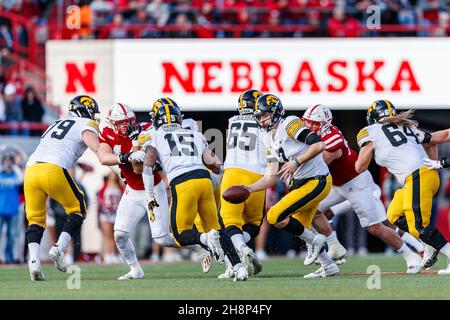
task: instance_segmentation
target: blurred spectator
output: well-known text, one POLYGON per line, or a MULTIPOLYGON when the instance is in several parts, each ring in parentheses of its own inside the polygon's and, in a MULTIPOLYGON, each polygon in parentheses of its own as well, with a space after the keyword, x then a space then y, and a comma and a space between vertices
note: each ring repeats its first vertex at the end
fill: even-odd
POLYGON ((9 26, 2 24, 4 25, 0 25, 0 46, 5 46, 9 48, 11 48, 13 45, 13 39, 10 31, 8 27, 9 26))
MULTIPOLYGON (((269 26, 274 27, 276 27, 280 25, 280 12, 276 10, 271 10, 268 22, 269 26)), ((266 38, 271 37, 281 37, 286 36, 286 34, 280 31, 269 31, 270 29, 269 27, 268 30, 261 33, 260 37, 266 38)))
POLYGON ((6 108, 4 99, 4 95, 3 95, 0 90, 0 122, 2 122, 6 120, 6 108))
POLYGON ((170 9, 169 5, 163 2, 163 0, 152 0, 146 7, 145 9, 150 19, 152 19, 154 23, 158 26, 162 26, 166 25, 169 19, 170 15, 170 9))
POLYGON ((307 13, 306 18, 301 20, 301 24, 303 24, 311 28, 310 29, 310 30, 303 32, 296 32, 293 37, 325 37, 326 35, 326 31, 323 24, 320 16, 320 12, 316 10, 312 10, 307 13))
POLYGON ((103 238, 103 260, 105 264, 111 264, 120 262, 120 258, 116 253, 116 247, 114 237, 114 225, 118 206, 124 190, 124 186, 117 174, 112 172, 104 178, 104 184, 98 195, 98 216, 103 238))
POLYGON ((80 22, 81 28, 79 31, 79 37, 82 39, 89 39, 93 37, 92 27, 93 25, 93 12, 92 8, 88 5, 88 1, 80 1, 79 5, 80 7, 80 22))
POLYGON ((6 122, 9 122, 11 126, 9 133, 11 135, 18 135, 19 131, 18 130, 19 126, 18 122, 22 121, 22 110, 20 102, 16 94, 16 87, 12 84, 9 83, 5 86, 4 91, 5 117, 6 122))
POLYGON ((109 37, 111 39, 123 39, 128 37, 128 33, 126 27, 124 27, 123 18, 122 14, 117 12, 114 16, 113 22, 110 30, 109 37))
POLYGON ((5 253, 5 263, 15 263, 17 259, 14 253, 15 247, 15 243, 17 236, 20 199, 20 186, 23 182, 23 175, 22 171, 15 161, 15 154, 6 150, 0 157, 1 161, 0 166, 0 237, 2 234, 3 225, 6 225, 7 243, 5 253))
POLYGON ((332 37, 356 37, 361 35, 361 27, 359 22, 355 18, 347 16, 344 9, 341 7, 337 7, 333 9, 333 14, 328 23, 328 35, 332 37))
MULTIPOLYGON (((41 122, 44 114, 44 109, 33 87, 28 87, 25 91, 24 97, 21 102, 22 111, 23 115, 23 121, 30 122, 41 122)), ((36 135, 40 135, 40 130, 34 130, 30 132, 32 136, 36 135)))
POLYGON ((194 33, 190 30, 192 23, 189 19, 187 15, 185 13, 181 13, 176 16, 175 21, 175 26, 177 26, 178 27, 176 31, 169 32, 169 37, 172 38, 190 38, 194 37, 194 33))
MULTIPOLYGON (((439 16, 439 12, 447 12, 448 8, 445 0, 418 0, 417 2, 416 9, 418 24, 427 27, 438 24, 439 16)), ((429 36, 430 32, 427 30, 423 30, 418 33, 419 36, 429 36)))
POLYGON ((432 31, 431 36, 436 37, 444 37, 448 36, 448 34, 447 30, 449 26, 449 13, 447 12, 440 12, 439 15, 438 24, 437 28, 432 31))

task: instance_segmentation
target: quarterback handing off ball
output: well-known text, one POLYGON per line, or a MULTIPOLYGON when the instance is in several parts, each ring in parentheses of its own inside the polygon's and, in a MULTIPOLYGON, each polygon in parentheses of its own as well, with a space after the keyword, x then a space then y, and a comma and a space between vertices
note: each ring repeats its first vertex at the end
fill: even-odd
POLYGON ((250 192, 245 188, 241 186, 232 186, 228 188, 228 189, 224 191, 222 195, 225 200, 231 203, 236 204, 241 203, 248 199, 249 195, 250 197, 250 192))

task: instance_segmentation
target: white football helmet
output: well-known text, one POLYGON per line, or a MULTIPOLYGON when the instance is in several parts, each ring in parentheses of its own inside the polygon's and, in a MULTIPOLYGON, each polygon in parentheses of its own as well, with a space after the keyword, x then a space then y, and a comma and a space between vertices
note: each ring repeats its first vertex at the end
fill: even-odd
POLYGON ((135 113, 128 105, 121 103, 115 103, 110 109, 108 114, 107 119, 116 134, 127 136, 127 130, 130 125, 135 125, 136 119, 135 113))
POLYGON ((305 122, 309 121, 310 122, 317 123, 319 126, 318 134, 325 132, 332 124, 333 117, 332 116, 331 110, 325 106, 320 104, 319 104, 312 107, 309 107, 304 113, 302 120, 305 122))

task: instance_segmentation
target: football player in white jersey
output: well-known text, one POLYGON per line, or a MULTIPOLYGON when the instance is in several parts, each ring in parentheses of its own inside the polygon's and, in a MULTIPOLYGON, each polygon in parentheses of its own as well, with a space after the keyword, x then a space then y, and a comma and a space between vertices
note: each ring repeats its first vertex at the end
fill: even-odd
MULTIPOLYGON (((228 122, 226 156, 224 164, 224 172, 221 185, 221 190, 225 190, 234 185, 244 185, 251 184, 259 180, 265 174, 266 161, 265 148, 261 131, 253 117, 253 108, 257 98, 263 94, 257 90, 247 90, 240 95, 238 101, 238 115, 231 117, 228 122)), ((249 198, 243 203, 235 204, 228 202, 221 196, 220 215, 222 219, 223 226, 230 236, 234 246, 240 255, 250 275, 258 274, 262 270, 262 266, 252 249, 245 244, 252 239, 256 239, 264 215, 265 189, 251 194, 249 198)), ((233 274, 230 264, 225 271, 219 278, 231 278, 233 274)))
MULTIPOLYGON (((210 269, 212 264, 212 258, 210 250, 206 250, 199 245, 188 245, 187 248, 195 252, 200 259, 203 273, 207 273, 210 269)), ((172 106, 178 109, 181 114, 181 109, 175 101, 168 97, 163 97, 156 100, 153 104, 150 112, 149 113, 152 123, 154 123, 157 112, 160 107, 167 104, 172 106)), ((184 119, 183 117, 181 127, 187 129, 199 132, 199 128, 196 121, 191 118, 184 119)), ((151 132, 155 130, 154 125, 152 127, 144 131, 138 138, 138 144, 141 149, 146 142, 149 135, 151 136, 151 132)), ((219 182, 221 177, 220 174, 216 174, 212 172, 210 172, 214 190, 218 189, 219 182)), ((194 224, 197 229, 200 233, 204 232, 200 215, 197 214, 194 224)), ((159 171, 160 174, 165 175, 164 171, 159 171)), ((172 245, 176 247, 174 240, 172 245)), ((157 200, 159 204, 159 199, 157 196, 157 200)))
POLYGON ((325 149, 325 145, 317 134, 306 128, 298 117, 290 116, 283 118, 284 108, 279 98, 271 94, 264 94, 258 98, 255 104, 253 114, 257 123, 265 132, 264 138, 268 163, 265 174, 261 179, 254 183, 246 186, 251 193, 267 189, 276 182, 278 172, 282 179, 289 182, 289 192, 267 212, 268 223, 291 233, 312 245, 313 261, 317 258, 322 266, 316 271, 303 277, 308 278, 315 278, 331 276, 339 274, 339 268, 325 250, 326 237, 321 234, 314 234, 311 230, 311 223, 316 212, 319 204, 330 192, 332 184, 332 178, 321 154, 325 149), (279 172, 280 163, 285 163, 279 172))
POLYGON ((83 193, 79 188, 73 178, 69 175, 68 171, 88 148, 96 154, 102 164, 114 165, 122 161, 128 161, 130 154, 124 155, 102 155, 99 151, 99 143, 98 139, 99 129, 94 115, 99 112, 98 103, 91 97, 82 95, 71 99, 69 107, 69 116, 58 120, 48 128, 42 136, 39 144, 27 162, 24 181, 25 209, 28 222, 26 236, 29 252, 29 260, 28 264, 31 280, 35 281, 44 280, 38 255, 40 244, 46 225, 46 206, 47 198, 51 197, 63 206, 68 217, 64 225, 63 230, 55 246, 51 248, 49 254, 58 270, 66 273, 66 267, 64 261, 64 253, 71 238, 80 229, 86 214, 86 206, 83 193))
MULTIPOLYGON (((412 110, 398 114, 394 106, 388 100, 377 100, 368 108, 367 119, 368 126, 361 130, 356 138, 361 149, 355 167, 358 172, 366 171, 373 157, 378 165, 385 167, 392 173, 403 187, 396 191, 387 211, 389 221, 422 241, 450 259, 450 245, 438 229, 430 224, 432 201, 439 187, 439 178, 437 170, 430 170, 423 162, 423 158, 429 158, 422 144, 431 142, 432 135, 417 128, 418 122, 411 119, 412 110)), ((439 271, 440 275, 450 275, 450 260, 447 268, 439 271)))
POLYGON ((220 170, 221 165, 219 160, 207 146, 206 141, 201 133, 181 127, 182 115, 179 108, 169 101, 161 105, 156 113, 154 120, 154 130, 147 132, 143 146, 146 153, 146 158, 144 162, 143 176, 147 198, 149 211, 159 205, 154 197, 152 169, 158 159, 167 175, 170 186, 171 197, 170 210, 170 226, 174 237, 178 246, 201 245, 206 249, 210 249, 216 256, 219 263, 224 262, 225 254, 232 264, 235 275, 234 280, 239 281, 248 279, 248 273, 235 249, 229 236, 220 227, 210 174, 206 169, 205 164, 217 174, 220 170), (194 227, 194 221, 198 213, 201 218, 202 226, 205 232, 201 233, 194 227))
MULTIPOLYGON (((305 112, 302 119, 307 127, 312 131, 318 133, 326 145, 326 149, 323 154, 324 159, 328 166, 333 179, 333 187, 329 195, 319 204, 319 218, 321 212, 325 212, 331 207, 347 200, 351 203, 353 209, 358 217, 361 226, 373 235, 379 238, 399 252, 406 259, 408 273, 418 273, 421 269, 421 257, 410 249, 393 229, 396 229, 387 221, 385 208, 379 197, 374 197, 374 192, 378 187, 373 180, 372 176, 368 170, 361 173, 355 172, 355 164, 359 155, 353 149, 349 147, 347 142, 341 131, 332 124, 332 115, 331 110, 324 106, 319 104, 308 108, 305 112)), ((411 237, 416 243, 418 241, 412 237, 411 237)), ((321 218, 319 221, 326 220, 321 218)), ((317 214, 315 219, 317 223, 317 214)), ((313 225, 317 228, 313 221, 313 225)))

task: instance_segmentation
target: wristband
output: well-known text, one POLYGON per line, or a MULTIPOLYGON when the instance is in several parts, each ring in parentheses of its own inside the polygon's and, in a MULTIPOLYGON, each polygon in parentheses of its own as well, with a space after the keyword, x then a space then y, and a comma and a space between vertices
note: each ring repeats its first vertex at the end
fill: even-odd
POLYGON ((295 158, 294 161, 296 163, 297 167, 300 167, 301 165, 301 163, 299 162, 297 158, 295 158))
POLYGON ((127 164, 129 161, 129 156, 132 154, 130 153, 121 153, 119 156, 120 165, 121 164, 127 164))

